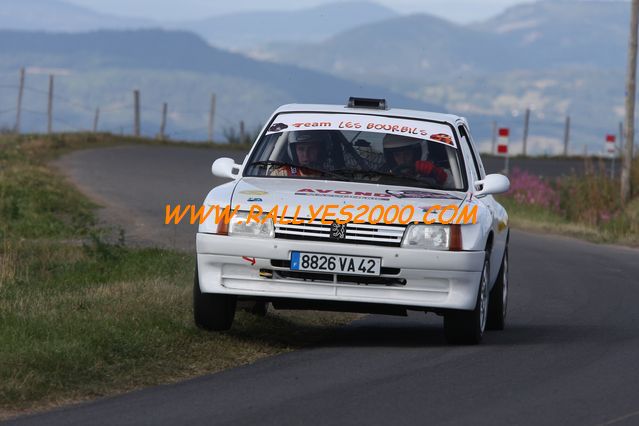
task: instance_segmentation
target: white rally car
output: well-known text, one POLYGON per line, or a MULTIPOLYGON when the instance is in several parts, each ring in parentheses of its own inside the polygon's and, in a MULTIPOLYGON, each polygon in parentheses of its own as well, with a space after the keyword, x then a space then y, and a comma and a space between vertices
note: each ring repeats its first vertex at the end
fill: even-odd
POLYGON ((503 175, 486 175, 465 119, 454 115, 388 108, 384 100, 351 98, 346 106, 297 104, 282 106, 274 112, 241 166, 228 158, 220 158, 213 163, 213 175, 233 179, 210 190, 203 205, 237 208, 237 212, 229 222, 209 218, 199 225, 197 236, 197 264, 194 287, 194 314, 196 325, 209 330, 226 330, 232 326, 238 299, 273 305, 277 309, 310 309, 405 315, 409 309, 443 315, 446 338, 453 343, 479 343, 486 329, 504 329, 508 288, 508 248, 509 232, 507 211, 490 195, 509 190, 509 180, 503 175), (452 205, 458 209, 476 207, 474 224, 439 215, 444 207, 452 205), (317 211, 329 205, 351 209, 355 214, 348 217, 317 216, 317 211), (248 221, 249 209, 264 220, 248 221), (358 222, 352 218, 362 212, 358 222))

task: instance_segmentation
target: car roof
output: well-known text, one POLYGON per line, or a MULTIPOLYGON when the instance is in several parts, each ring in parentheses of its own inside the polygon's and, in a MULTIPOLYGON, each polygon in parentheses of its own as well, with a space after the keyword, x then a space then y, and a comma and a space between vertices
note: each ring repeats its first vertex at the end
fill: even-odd
POLYGON ((382 109, 355 107, 348 107, 344 105, 316 104, 287 104, 279 107, 273 115, 284 112, 304 112, 319 113, 323 112, 336 113, 352 113, 372 115, 379 115, 428 120, 440 122, 446 122, 454 124, 460 121, 467 124, 466 119, 456 115, 443 113, 404 109, 394 108, 382 109))

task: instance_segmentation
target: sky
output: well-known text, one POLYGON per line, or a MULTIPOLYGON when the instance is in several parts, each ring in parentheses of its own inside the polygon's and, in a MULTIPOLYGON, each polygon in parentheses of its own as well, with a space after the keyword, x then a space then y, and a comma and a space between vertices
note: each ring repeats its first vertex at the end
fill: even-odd
MULTIPOLYGON (((339 3, 347 0, 270 0, 266 2, 262 0, 237 0, 231 1, 219 0, 67 0, 65 1, 87 7, 101 12, 123 16, 140 17, 162 21, 197 19, 209 16, 236 12, 254 10, 267 10, 300 9, 328 3, 339 3)), ((421 12, 433 14, 460 23, 466 23, 487 18, 500 12, 509 6, 521 3, 530 2, 532 0, 374 0, 378 3, 388 7, 400 13, 410 13, 421 12)))

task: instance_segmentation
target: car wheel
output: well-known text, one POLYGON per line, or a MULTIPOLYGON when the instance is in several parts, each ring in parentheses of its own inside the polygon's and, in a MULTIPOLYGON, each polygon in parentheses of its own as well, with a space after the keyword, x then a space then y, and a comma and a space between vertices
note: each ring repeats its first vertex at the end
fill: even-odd
POLYGON ((488 297, 489 263, 488 256, 485 260, 480 280, 480 283, 475 308, 471 311, 464 311, 458 310, 449 312, 444 315, 444 325, 445 335, 448 342, 454 344, 479 344, 485 331, 488 309, 488 297))
POLYGON ((236 309, 237 297, 232 295, 209 293, 202 293, 200 289, 198 271, 196 266, 195 272, 193 292, 193 308, 195 324, 200 328, 215 331, 221 331, 230 329, 234 319, 236 309))
POLYGON ((506 247, 499 274, 496 282, 490 293, 488 308, 487 328, 491 330, 503 330, 505 327, 507 311, 508 285, 508 248, 506 247))

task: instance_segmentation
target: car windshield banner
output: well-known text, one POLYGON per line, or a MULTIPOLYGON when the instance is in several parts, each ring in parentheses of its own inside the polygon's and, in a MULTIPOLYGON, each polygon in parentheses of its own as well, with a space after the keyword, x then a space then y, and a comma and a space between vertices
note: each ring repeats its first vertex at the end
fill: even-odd
POLYGON ((267 131, 267 135, 286 131, 307 130, 325 130, 358 131, 400 135, 444 144, 456 148, 455 140, 450 127, 444 124, 433 122, 371 115, 349 114, 303 113, 285 113, 277 116, 267 131))

